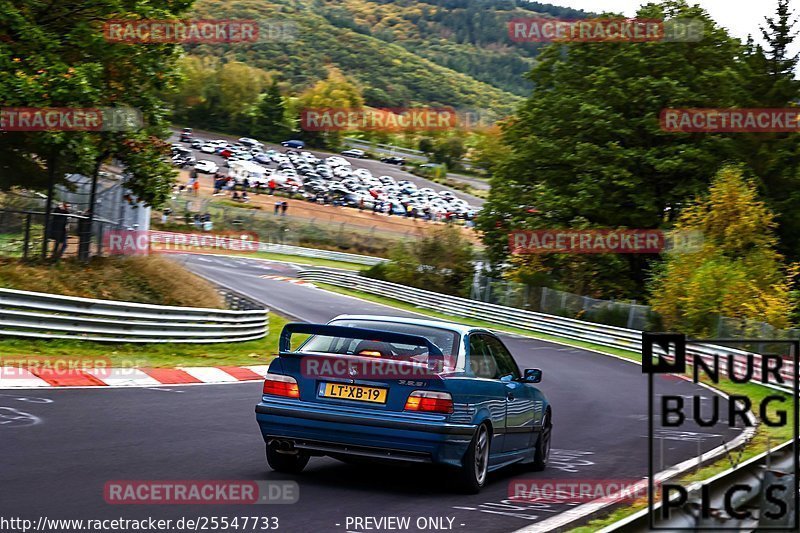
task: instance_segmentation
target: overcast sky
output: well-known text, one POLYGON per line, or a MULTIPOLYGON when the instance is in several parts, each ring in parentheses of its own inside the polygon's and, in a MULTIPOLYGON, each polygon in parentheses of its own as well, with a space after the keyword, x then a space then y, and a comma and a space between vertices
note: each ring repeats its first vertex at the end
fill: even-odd
MULTIPOLYGON (((718 24, 728 29, 731 34, 745 41, 748 34, 752 35, 757 42, 763 42, 759 29, 759 25, 764 25, 764 16, 774 16, 777 0, 689 0, 688 4, 698 4, 705 9, 718 24)), ((538 0, 556 5, 581 9, 592 12, 620 12, 626 16, 633 16, 639 6, 648 2, 644 0, 538 0)), ((800 0, 793 0, 790 4, 795 15, 800 7, 800 0)))

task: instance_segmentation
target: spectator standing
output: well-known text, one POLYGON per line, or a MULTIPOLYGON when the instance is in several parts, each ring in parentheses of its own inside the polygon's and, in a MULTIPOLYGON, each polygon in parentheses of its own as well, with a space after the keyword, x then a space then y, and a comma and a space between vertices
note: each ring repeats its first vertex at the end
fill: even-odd
POLYGON ((280 210, 282 206, 282 202, 280 201, 276 201, 274 205, 274 215, 278 215, 280 210))
POLYGON ((67 247, 69 216, 71 214, 68 203, 62 203, 54 209, 51 215, 49 237, 54 240, 54 245, 52 257, 55 261, 59 261, 67 247))
POLYGON ((283 201, 281 207, 281 215, 284 216, 286 215, 286 212, 288 208, 288 203, 287 201, 283 201))

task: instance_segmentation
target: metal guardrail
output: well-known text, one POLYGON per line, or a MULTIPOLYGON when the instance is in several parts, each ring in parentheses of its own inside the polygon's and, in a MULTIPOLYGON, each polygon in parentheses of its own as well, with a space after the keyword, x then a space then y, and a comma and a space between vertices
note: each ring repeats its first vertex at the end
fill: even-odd
MULTIPOLYGON (((245 341, 263 338, 267 334, 268 309, 233 310, 166 306, 72 297, 0 288, 0 336, 21 337, 43 339, 73 339, 100 342, 149 343, 220 343, 245 341)), ((236 298, 244 305, 244 297, 232 294, 225 299, 236 298)))
POLYGON ((229 288, 221 286, 217 284, 217 291, 224 299, 227 307, 232 310, 241 311, 264 310, 264 305, 251 298, 229 288))
MULTIPOLYGON (((795 518, 794 499, 791 489, 794 485, 794 476, 799 474, 793 470, 795 449, 791 440, 776 448, 762 453, 735 467, 729 469, 701 482, 696 482, 688 486, 689 497, 679 513, 673 510, 668 520, 657 522, 660 530, 711 530, 723 528, 736 531, 752 531, 759 527, 790 531, 795 518), (740 492, 730 503, 734 510, 759 509, 747 519, 738 519, 721 512, 714 512, 704 518, 699 511, 701 504, 701 487, 705 486, 709 497, 709 507, 716 510, 724 509, 725 490, 734 485, 746 486, 748 490, 740 492), (789 511, 778 520, 769 520, 765 512, 764 487, 777 483, 788 488, 780 496, 789 511)), ((626 533, 643 533, 651 530, 649 526, 649 509, 645 509, 600 530, 599 533, 621 532, 626 533)), ((654 509, 660 509, 660 502, 654 509)))
MULTIPOLYGON (((540 313, 448 295, 360 276, 358 274, 320 269, 304 269, 297 275, 302 279, 324 283, 387 297, 422 308, 457 317, 481 320, 569 339, 588 342, 598 345, 642 353, 642 331, 634 330, 540 313)), ((757 370, 761 363, 761 356, 737 349, 723 346, 693 345, 686 351, 706 361, 720 358, 720 370, 726 372, 729 356, 735 368, 741 368, 747 357, 753 357, 757 370)), ((784 365, 783 379, 792 380, 791 369, 784 365)), ((781 384, 773 384, 777 389, 790 390, 781 384)))
POLYGON ((288 245, 267 243, 259 243, 259 251, 313 258, 319 258, 365 265, 370 266, 389 261, 388 259, 349 253, 314 249, 288 245))

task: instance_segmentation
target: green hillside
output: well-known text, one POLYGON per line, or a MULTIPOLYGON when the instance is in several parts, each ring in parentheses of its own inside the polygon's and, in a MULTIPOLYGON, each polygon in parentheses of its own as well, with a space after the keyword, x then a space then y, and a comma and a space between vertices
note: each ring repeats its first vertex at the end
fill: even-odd
POLYGON ((546 11, 555 16, 579 16, 577 11, 525 2, 496 0, 382 1, 356 0, 281 0, 272 2, 260 0, 198 0, 193 16, 204 18, 240 18, 260 20, 287 20, 297 24, 297 38, 289 42, 261 42, 256 44, 196 45, 186 47, 190 54, 239 61, 270 72, 297 92, 326 77, 329 66, 334 66, 361 85, 366 104, 375 106, 446 105, 462 108, 488 108, 502 115, 509 113, 530 87, 523 76, 531 67, 537 46, 514 43, 507 39, 506 21, 516 16, 529 16, 546 11))

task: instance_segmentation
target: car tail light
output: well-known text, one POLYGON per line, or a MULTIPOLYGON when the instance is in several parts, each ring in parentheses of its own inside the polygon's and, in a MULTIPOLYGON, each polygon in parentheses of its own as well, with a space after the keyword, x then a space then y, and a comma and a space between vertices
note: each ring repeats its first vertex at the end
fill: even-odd
POLYGON ((444 392, 420 391, 418 390, 411 393, 408 398, 404 409, 408 411, 429 412, 435 412, 448 414, 453 412, 453 402, 451 394, 444 392))
POLYGON ((299 387, 295 378, 288 376, 277 374, 268 373, 265 377, 265 380, 263 386, 263 394, 295 398, 299 398, 299 387))

